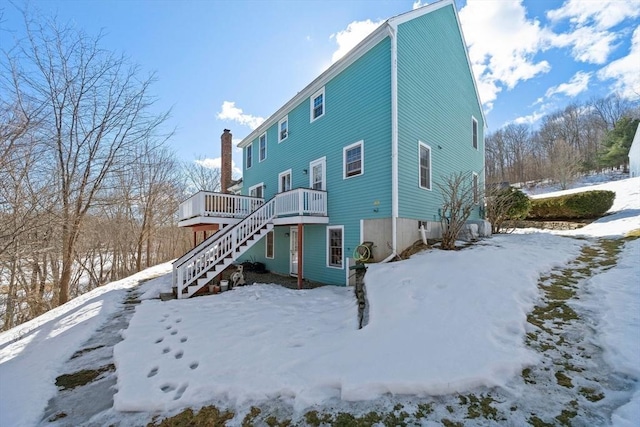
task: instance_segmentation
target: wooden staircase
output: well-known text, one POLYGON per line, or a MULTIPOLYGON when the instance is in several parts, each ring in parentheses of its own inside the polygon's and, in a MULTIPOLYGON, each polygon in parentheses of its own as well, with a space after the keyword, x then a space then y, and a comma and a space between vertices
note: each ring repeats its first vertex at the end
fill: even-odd
POLYGON ((178 259, 173 262, 173 284, 177 291, 177 298, 188 298, 210 282, 239 257, 273 229, 273 220, 275 216, 276 198, 274 197, 253 212, 237 224, 224 228, 213 235, 178 259))

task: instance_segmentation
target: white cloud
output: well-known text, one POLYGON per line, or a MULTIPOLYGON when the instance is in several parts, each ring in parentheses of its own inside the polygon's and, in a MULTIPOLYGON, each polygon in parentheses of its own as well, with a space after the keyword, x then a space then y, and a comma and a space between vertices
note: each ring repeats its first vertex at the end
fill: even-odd
POLYGON ((228 120, 235 121, 241 124, 247 126, 253 130, 263 123, 265 119, 261 117, 255 116, 248 114, 244 114, 242 109, 235 106, 235 102, 229 101, 224 101, 221 108, 221 112, 218 113, 216 117, 222 120, 228 120))
POLYGON ((332 54, 332 64, 341 58, 361 41, 365 38, 385 21, 372 21, 368 19, 364 21, 354 21, 349 24, 346 29, 331 35, 330 38, 335 39, 338 46, 337 50, 332 54))
POLYGON ((633 33, 632 37, 630 50, 628 55, 613 61, 599 71, 597 75, 600 80, 606 80, 610 79, 614 80, 613 89, 622 96, 627 98, 634 99, 640 99, 640 27, 637 27, 633 33))
POLYGON ((550 39, 554 47, 571 47, 572 55, 575 60, 588 63, 601 64, 605 63, 616 46, 616 42, 622 34, 612 28, 629 18, 640 16, 640 7, 632 1, 607 0, 597 1, 575 0, 568 0, 560 8, 548 11, 546 15, 553 24, 557 24, 567 19, 571 29, 567 32, 558 34, 550 39))
POLYGON ((564 19, 568 19, 570 23, 578 27, 581 27, 589 25, 601 30, 606 30, 611 28, 629 18, 640 16, 640 8, 637 1, 611 0, 567 0, 560 8, 547 12, 547 17, 553 21, 559 21, 564 19))
MULTIPOLYGON (((209 169, 219 169, 221 166, 221 157, 216 158, 207 158, 194 160, 195 163, 209 169)), ((235 174, 242 174, 242 170, 237 167, 236 163, 232 159, 232 172, 235 174)))
POLYGON ((565 83, 555 86, 551 87, 546 91, 545 96, 550 97, 556 94, 563 94, 570 97, 573 97, 587 90, 591 74, 585 72, 579 71, 571 78, 569 82, 565 83))
POLYGON ((546 114, 541 111, 537 111, 529 115, 516 118, 512 123, 517 124, 532 124, 536 122, 542 118, 546 114))
POLYGON ((537 53, 549 47, 552 34, 548 29, 542 28, 539 21, 528 19, 522 1, 494 1, 468 0, 466 6, 461 9, 459 14, 469 51, 470 58, 483 104, 490 110, 498 94, 503 88, 512 89, 519 83, 550 71, 551 66, 546 60, 538 61, 533 58, 537 53))
POLYGON ((416 0, 413 2, 412 9, 414 10, 421 7, 430 4, 426 1, 422 2, 421 0, 416 0))
POLYGON ((600 31, 593 27, 580 27, 568 33, 559 34, 552 38, 553 45, 557 47, 571 47, 572 55, 575 60, 587 63, 601 64, 605 62, 614 48, 617 37, 615 33, 607 31, 600 31))

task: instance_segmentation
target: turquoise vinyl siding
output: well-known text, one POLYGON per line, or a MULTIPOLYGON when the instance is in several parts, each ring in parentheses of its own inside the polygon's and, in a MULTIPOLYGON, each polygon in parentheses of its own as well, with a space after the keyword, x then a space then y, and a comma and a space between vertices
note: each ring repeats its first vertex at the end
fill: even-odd
MULTIPOLYGON (((389 217, 391 213, 391 113, 390 39, 387 37, 338 75, 325 84, 324 115, 310 123, 310 106, 308 97, 288 112, 289 134, 285 141, 278 143, 277 122, 267 130, 268 157, 262 162, 257 162, 255 149, 252 168, 243 170, 243 193, 247 194, 248 188, 260 182, 265 184, 265 200, 273 197, 278 191, 278 173, 292 169, 292 188, 309 187, 310 172, 309 163, 326 155, 326 189, 328 193, 329 225, 344 225, 344 263, 359 243, 360 219, 389 217), (359 141, 364 141, 364 174, 343 180, 343 148, 359 141)), ((331 284, 345 284, 345 269, 326 268, 326 225, 305 225, 304 230, 304 276, 310 280, 331 284)), ((264 262, 273 271, 289 274, 289 239, 277 230, 285 227, 276 227, 276 260, 267 260, 264 256, 264 242, 259 243, 242 258, 264 262), (280 248, 286 245, 287 252, 280 248)), ((257 137, 252 144, 259 146, 257 137)))
MULTIPOLYGON (((439 220, 438 211, 442 203, 437 183, 442 181, 442 177, 458 171, 475 172, 479 174, 480 181, 484 183, 484 142, 483 137, 484 125, 481 111, 464 51, 465 47, 460 34, 452 6, 447 6, 398 26, 398 93, 399 217, 423 220, 439 220), (419 187, 418 140, 431 147, 432 189, 426 190, 419 187), (472 147, 472 115, 478 122, 478 149, 472 147)), ((473 219, 478 217, 479 209, 475 209, 473 219)))

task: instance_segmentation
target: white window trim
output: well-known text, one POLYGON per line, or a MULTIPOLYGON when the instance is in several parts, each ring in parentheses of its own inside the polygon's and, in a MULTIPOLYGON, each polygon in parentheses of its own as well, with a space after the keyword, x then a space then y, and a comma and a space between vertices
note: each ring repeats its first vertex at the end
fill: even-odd
POLYGON ((480 184, 479 177, 478 173, 474 172, 472 172, 472 184, 473 200, 476 205, 480 203, 480 184))
POLYGON ((477 150, 478 150, 479 142, 480 139, 478 122, 476 118, 472 116, 472 147, 477 150), (474 142, 473 130, 473 126, 475 123, 476 131, 476 138, 474 142))
POLYGON ((253 190, 257 188, 258 187, 263 187, 262 192, 262 197, 264 200, 264 182, 261 182, 253 186, 249 187, 249 196, 251 196, 253 190))
POLYGON ((253 165, 254 161, 253 154, 253 142, 246 147, 246 149, 247 149, 245 157, 245 161, 246 169, 250 169, 253 165), (249 166, 248 162, 249 164, 248 158, 249 160, 249 152, 251 155, 251 163, 249 166))
POLYGON ((278 135, 278 143, 280 143, 284 141, 288 138, 289 134, 289 129, 288 131, 289 126, 288 119, 288 115, 285 115, 278 123, 277 131, 278 135), (286 121, 287 122, 287 126, 286 135, 284 138, 281 138, 281 124, 286 121))
MULTIPOLYGON (((282 177, 286 175, 290 175, 290 179, 291 189, 292 187, 292 181, 293 183, 292 174, 292 169, 288 169, 288 170, 282 172, 278 174, 278 193, 281 193, 285 191, 282 187, 282 177)), ((288 191, 290 190, 285 190, 288 191)))
POLYGON ((326 102, 325 87, 323 86, 322 88, 313 94, 310 98, 310 123, 311 123, 323 117, 326 113, 326 102), (323 111, 321 115, 317 117, 314 118, 313 114, 314 112, 314 99, 318 97, 320 95, 322 95, 323 99, 323 111))
POLYGON ((365 154, 364 149, 364 139, 343 148, 343 179, 349 179, 359 177, 364 175, 365 154), (346 155, 347 151, 359 145, 361 145, 361 169, 359 174, 350 176, 347 176, 346 171, 347 173, 346 166, 346 155))
POLYGON ((309 188, 313 188, 313 167, 317 165, 322 164, 322 186, 321 190, 326 191, 326 155, 324 157, 314 160, 309 163, 309 171, 308 169, 309 177, 309 188))
POLYGON ((263 162, 267 157, 267 146, 268 144, 267 135, 265 131, 263 134, 258 137, 258 152, 259 162, 263 162), (264 158, 261 158, 262 151, 260 146, 261 142, 260 142, 263 135, 264 137, 264 148, 265 146, 264 154, 264 158))
POLYGON ((418 141, 418 180, 419 188, 429 191, 432 191, 433 186, 432 177, 432 168, 433 170, 432 161, 432 150, 430 146, 422 141, 418 141), (421 173, 420 152, 422 147, 427 148, 429 155, 429 187, 422 186, 421 179, 421 173))
POLYGON ((275 234, 274 230, 270 230, 265 237, 265 258, 268 259, 274 259, 275 257, 275 234), (273 244, 272 251, 272 255, 270 258, 268 255, 268 237, 267 237, 270 233, 272 236, 272 246, 273 244))
POLYGON ((343 270, 345 261, 344 240, 344 225, 335 225, 333 226, 327 226, 326 231, 326 267, 335 269, 343 270), (335 229, 341 229, 341 238, 342 256, 341 265, 340 267, 336 266, 330 265, 330 230, 335 229))

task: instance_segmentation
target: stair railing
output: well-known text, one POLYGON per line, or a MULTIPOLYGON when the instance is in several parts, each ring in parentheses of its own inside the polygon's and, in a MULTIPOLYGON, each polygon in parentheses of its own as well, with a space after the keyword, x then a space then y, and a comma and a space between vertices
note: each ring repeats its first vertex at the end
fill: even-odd
POLYGON ((185 289, 210 270, 222 260, 230 255, 234 257, 241 246, 274 218, 275 214, 275 198, 272 198, 238 223, 220 230, 200 245, 181 257, 173 263, 173 273, 174 285, 177 289, 178 295, 185 289))

